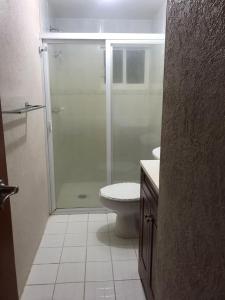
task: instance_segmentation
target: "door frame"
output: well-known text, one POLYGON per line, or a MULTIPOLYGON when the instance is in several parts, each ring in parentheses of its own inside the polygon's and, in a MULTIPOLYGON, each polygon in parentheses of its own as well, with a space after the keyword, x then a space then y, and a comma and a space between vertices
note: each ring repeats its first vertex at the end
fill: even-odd
MULTIPOLYGON (((13 237, 13 233, 12 220, 10 199, 7 199, 2 209, 0 207, 0 225, 1 229, 0 238, 0 292, 2 299, 9 300, 19 300, 16 269, 14 248, 13 237)), ((8 185, 7 164, 6 159, 6 155, 4 133, 1 103, 0 99, 0 161, 1 165, 0 172, 0 178, 6 186, 8 185)))
POLYGON ((54 158, 52 128, 52 111, 51 100, 50 85, 49 64, 48 49, 48 45, 47 43, 43 43, 42 47, 43 51, 42 59, 43 67, 42 74, 43 72, 44 89, 44 93, 46 109, 45 118, 46 143, 47 163, 48 175, 49 197, 49 213, 52 214, 56 209, 55 186, 55 179, 54 162, 54 158))
MULTIPOLYGON (((165 41, 165 34, 117 34, 87 33, 83 34, 75 33, 48 33, 42 35, 42 49, 44 89, 44 93, 46 106, 46 135, 47 139, 46 146, 46 150, 48 159, 49 189, 50 193, 49 206, 49 213, 57 212, 55 192, 54 158, 53 143, 52 121, 51 104, 50 83, 48 49, 48 44, 57 43, 71 43, 82 40, 103 40, 105 43, 106 79, 106 154, 106 164, 107 168, 106 172, 107 180, 107 184, 111 184, 112 180, 112 105, 112 89, 113 55, 113 47, 120 45, 140 45, 163 44, 165 41)), ((68 209, 60 209, 59 213, 68 213, 68 209)), ((87 209, 74 209, 77 211, 86 211, 87 209)), ((96 209, 89 209, 90 210, 96 211, 96 209)), ((75 210, 71 208, 71 212, 75 210)))

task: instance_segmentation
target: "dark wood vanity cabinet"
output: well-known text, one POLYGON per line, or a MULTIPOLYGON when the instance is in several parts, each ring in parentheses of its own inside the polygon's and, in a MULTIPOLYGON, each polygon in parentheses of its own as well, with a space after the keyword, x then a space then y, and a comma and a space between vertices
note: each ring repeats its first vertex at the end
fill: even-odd
POLYGON ((154 299, 155 283, 156 257, 156 245, 157 223, 157 217, 158 195, 158 190, 142 169, 141 170, 141 187, 140 210, 140 226, 139 249, 139 273, 144 289, 147 300, 151 300, 154 299))

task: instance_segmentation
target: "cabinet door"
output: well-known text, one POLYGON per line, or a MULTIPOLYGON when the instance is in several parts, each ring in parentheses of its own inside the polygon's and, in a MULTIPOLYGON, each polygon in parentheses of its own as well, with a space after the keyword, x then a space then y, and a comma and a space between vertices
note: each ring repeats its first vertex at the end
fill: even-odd
POLYGON ((153 216, 152 231, 152 240, 151 261, 150 279, 150 285, 152 297, 152 299, 155 299, 156 283, 156 278, 157 260, 156 244, 157 230, 157 229, 154 217, 153 216))
POLYGON ((139 252, 139 272, 143 285, 146 295, 147 299, 152 299, 151 284, 151 276, 152 270, 151 272, 152 253, 153 231, 153 221, 151 217, 151 210, 150 203, 151 203, 149 198, 151 194, 147 195, 142 186, 141 193, 141 197, 140 206, 141 212, 140 225, 140 229, 139 252))

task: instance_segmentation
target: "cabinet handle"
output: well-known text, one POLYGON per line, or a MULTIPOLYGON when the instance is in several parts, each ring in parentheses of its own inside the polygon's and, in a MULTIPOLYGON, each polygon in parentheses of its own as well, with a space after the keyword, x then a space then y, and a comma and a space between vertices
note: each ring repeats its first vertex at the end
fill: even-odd
POLYGON ((151 214, 149 215, 145 215, 145 218, 148 223, 151 221, 152 221, 153 217, 151 214))

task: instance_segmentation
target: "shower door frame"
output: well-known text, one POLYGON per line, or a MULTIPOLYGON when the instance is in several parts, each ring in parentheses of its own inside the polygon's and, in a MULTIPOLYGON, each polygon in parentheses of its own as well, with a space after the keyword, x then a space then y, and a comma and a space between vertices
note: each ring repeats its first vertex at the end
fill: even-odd
POLYGON ((88 33, 84 34, 74 33, 51 33, 42 35, 42 51, 44 89, 44 93, 46 106, 46 151, 48 160, 47 164, 49 177, 49 213, 67 213, 75 211, 77 212, 98 211, 106 210, 103 208, 81 208, 61 209, 57 209, 56 203, 55 190, 54 159, 52 128, 51 98, 50 87, 48 49, 48 44, 69 43, 84 40, 97 40, 105 42, 105 59, 106 63, 105 67, 106 81, 106 89, 105 93, 106 99, 106 172, 107 184, 111 184, 112 178, 112 86, 113 64, 113 47, 121 45, 139 45, 148 46, 154 44, 164 44, 165 38, 165 34, 104 34, 88 33))

